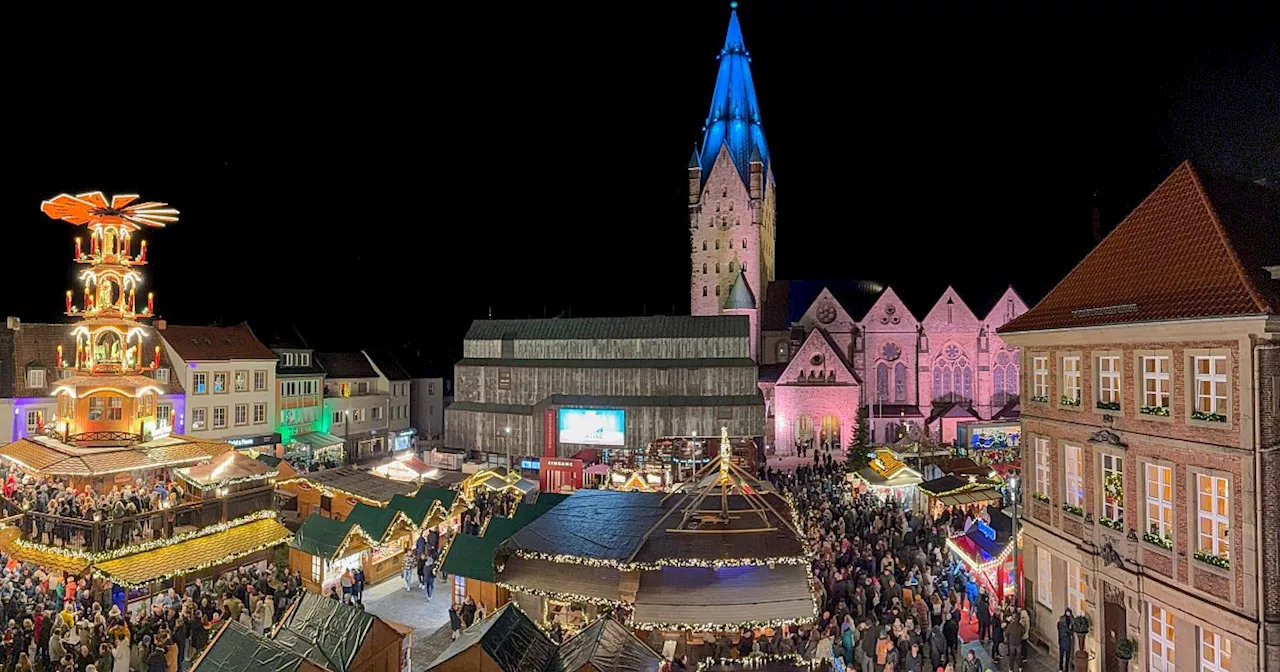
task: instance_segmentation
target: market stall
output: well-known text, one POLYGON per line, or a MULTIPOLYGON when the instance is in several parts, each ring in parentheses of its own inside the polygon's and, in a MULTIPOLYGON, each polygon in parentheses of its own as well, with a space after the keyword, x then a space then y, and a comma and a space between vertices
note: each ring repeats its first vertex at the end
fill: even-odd
POLYGON ((866 491, 883 499, 891 498, 909 508, 917 508, 918 498, 917 488, 922 480, 920 473, 906 466, 897 453, 888 449, 877 449, 868 466, 851 475, 852 480, 866 491))
POLYGON ((1000 484, 987 479, 980 479, 974 474, 963 476, 955 474, 949 474, 920 484, 919 489, 928 499, 928 515, 936 518, 945 508, 960 507, 976 511, 989 504, 1000 504, 1003 498, 999 489, 1000 484))
POLYGON ((1016 590, 1016 572, 1012 553, 1015 543, 1012 532, 1012 520, 996 506, 988 506, 967 530, 948 539, 947 548, 960 559, 979 585, 1002 601, 1007 596, 1013 595, 1016 590))

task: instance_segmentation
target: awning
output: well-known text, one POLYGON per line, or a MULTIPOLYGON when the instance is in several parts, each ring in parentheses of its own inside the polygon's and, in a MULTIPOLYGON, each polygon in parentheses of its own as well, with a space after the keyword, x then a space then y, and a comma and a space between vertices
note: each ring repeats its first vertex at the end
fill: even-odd
POLYGON ((288 529, 274 519, 264 519, 186 541, 104 562, 97 565, 97 570, 119 584, 127 586, 144 586, 156 581, 188 574, 204 568, 230 562, 287 541, 293 536, 288 529))
POLYGON ((583 470, 585 475, 607 475, 610 468, 608 464, 595 464, 583 470))
POLYGON ((343 445, 344 441, 342 438, 323 432, 308 432, 294 437, 294 440, 305 444, 316 450, 321 450, 327 448, 343 445))

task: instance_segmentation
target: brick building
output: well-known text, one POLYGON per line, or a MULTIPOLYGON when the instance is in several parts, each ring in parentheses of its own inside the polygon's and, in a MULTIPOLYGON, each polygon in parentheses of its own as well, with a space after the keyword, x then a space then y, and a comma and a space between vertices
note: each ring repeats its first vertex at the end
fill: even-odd
POLYGON ((1011 287, 999 296, 972 297, 969 305, 952 288, 912 303, 928 311, 916 318, 893 289, 874 282, 780 280, 775 278, 775 181, 744 40, 736 11, 732 11, 700 149, 695 148, 688 165, 688 204, 691 268, 691 314, 746 316, 751 326, 750 356, 761 365, 759 386, 768 407, 763 439, 781 454, 790 453, 797 443, 848 443, 860 405, 870 406, 874 440, 890 443, 905 433, 905 424, 928 425, 939 439, 952 442, 959 422, 1016 418, 1019 354, 996 336, 995 330, 1027 307, 1011 287))
POLYGON ((1211 178, 1184 162, 1038 304, 1000 329, 1003 339, 1022 352, 1024 503, 1023 584, 1026 604, 1041 639, 1056 645, 1055 621, 1065 608, 1088 615, 1094 624, 1085 647, 1096 656, 1091 669, 1122 669, 1113 653, 1118 637, 1135 638, 1142 670, 1280 670, 1280 395, 1280 197, 1262 187, 1211 178))

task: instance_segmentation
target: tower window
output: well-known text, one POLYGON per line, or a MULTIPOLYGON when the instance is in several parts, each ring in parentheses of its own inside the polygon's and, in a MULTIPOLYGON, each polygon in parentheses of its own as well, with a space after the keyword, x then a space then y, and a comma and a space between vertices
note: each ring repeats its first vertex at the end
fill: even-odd
POLYGON ((718 275, 721 271, 721 266, 719 262, 717 262, 715 266, 715 271, 718 275))
POLYGON ((721 294, 721 289, 719 285, 717 285, 715 291, 716 296, 720 296, 721 294))
POLYGON ((727 197, 727 186, 723 186, 722 189, 722 197, 727 197))
POLYGON ((707 274, 708 270, 708 264, 704 262, 702 265, 702 272, 703 274, 707 274))
POLYGON ((744 262, 740 267, 743 273, 744 271, 744 274, 747 270, 746 265, 744 262))
POLYGON ((702 249, 703 251, 707 251, 708 247, 707 242, 704 240, 702 243, 702 249))
POLYGON ((715 243, 715 249, 718 250, 720 249, 720 244, 719 240, 716 240, 715 243))
POLYGON ((743 239, 742 242, 742 249, 746 249, 747 247, 747 243, 746 239, 743 239))
POLYGON ((708 291, 706 286, 704 285, 702 288, 702 294, 703 298, 708 296, 708 291))
POLYGON ((729 272, 731 273, 735 271, 735 262, 730 260, 729 265, 729 272))

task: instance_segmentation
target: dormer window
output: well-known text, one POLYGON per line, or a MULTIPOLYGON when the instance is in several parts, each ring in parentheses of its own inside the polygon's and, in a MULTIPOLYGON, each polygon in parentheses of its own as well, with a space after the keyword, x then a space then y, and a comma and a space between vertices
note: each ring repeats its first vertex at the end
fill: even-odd
POLYGON ((296 365, 296 354, 291 352, 287 352, 282 354, 282 360, 283 366, 288 367, 292 367, 296 365))
POLYGON ((310 353, 304 353, 299 353, 299 365, 305 367, 310 366, 311 361, 311 357, 310 353))
POLYGON ((47 384, 46 377, 46 370, 42 368, 29 368, 27 371, 27 387, 35 389, 45 388, 47 384))
POLYGON ((154 370, 153 373, 153 378, 157 381, 164 384, 169 384, 170 380, 170 369, 167 367, 162 367, 154 370))

